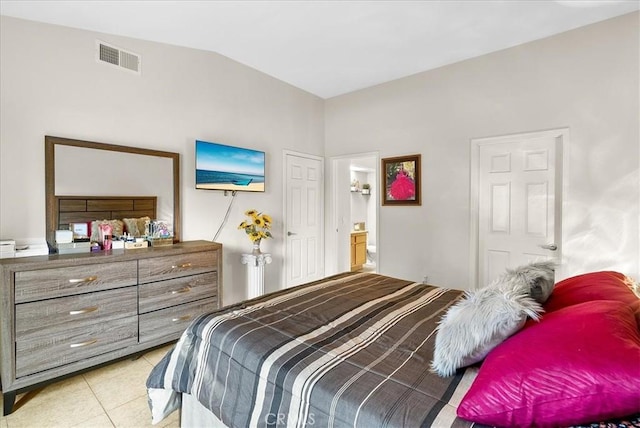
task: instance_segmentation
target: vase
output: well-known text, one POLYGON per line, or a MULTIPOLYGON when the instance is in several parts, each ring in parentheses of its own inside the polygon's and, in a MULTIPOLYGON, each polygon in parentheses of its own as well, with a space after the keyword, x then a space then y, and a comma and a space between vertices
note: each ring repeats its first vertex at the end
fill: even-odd
POLYGON ((259 238, 258 240, 257 240, 253 242, 252 255, 260 255, 261 253, 260 245, 261 241, 259 238))

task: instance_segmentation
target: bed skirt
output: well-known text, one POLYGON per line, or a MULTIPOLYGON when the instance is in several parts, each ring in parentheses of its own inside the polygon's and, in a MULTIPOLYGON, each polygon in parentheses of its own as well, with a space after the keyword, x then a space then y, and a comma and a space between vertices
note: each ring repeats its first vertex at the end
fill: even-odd
POLYGON ((194 428, 198 427, 217 428, 226 428, 226 426, 210 411, 195 398, 192 395, 184 393, 182 396, 180 423, 181 427, 186 428, 190 427, 194 428))

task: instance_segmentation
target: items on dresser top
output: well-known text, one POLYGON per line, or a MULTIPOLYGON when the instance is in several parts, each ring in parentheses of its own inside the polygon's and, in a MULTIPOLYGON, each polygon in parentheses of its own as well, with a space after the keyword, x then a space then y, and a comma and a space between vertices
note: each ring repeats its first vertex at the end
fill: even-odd
POLYGON ((43 239, 0 239, 0 258, 24 257, 31 256, 48 255, 49 251, 46 241, 43 239))
POLYGON ((85 253, 90 252, 91 248, 91 242, 71 242, 69 243, 57 243, 56 247, 59 254, 68 254, 85 253))
POLYGON ((74 239, 74 236, 73 231, 69 230, 56 230, 55 233, 55 240, 56 244, 61 244, 72 243, 74 239))
POLYGON ((69 223, 69 230, 55 230, 55 252, 62 254, 72 254, 92 251, 130 249, 140 249, 152 246, 156 247, 174 245, 171 227, 166 221, 152 220, 147 217, 118 220, 96 220, 89 223, 69 223), (90 224, 93 231, 90 238, 82 234, 88 230, 90 224))
POLYGON ((164 247, 112 252, 105 251, 0 260, 0 372, 4 397, 4 415, 12 412, 16 395, 43 383, 176 340, 192 319, 201 314, 219 308, 221 299, 222 244, 205 241, 191 241, 164 247))
POLYGON ((15 255, 15 240, 11 239, 0 239, 0 258, 5 258, 14 257, 15 255))

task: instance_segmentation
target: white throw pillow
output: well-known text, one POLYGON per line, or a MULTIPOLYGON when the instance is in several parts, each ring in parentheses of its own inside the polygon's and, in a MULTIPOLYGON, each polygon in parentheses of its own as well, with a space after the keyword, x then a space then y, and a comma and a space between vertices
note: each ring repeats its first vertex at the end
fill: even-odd
POLYGON ((523 327, 528 317, 537 320, 543 311, 542 305, 548 298, 554 289, 554 278, 556 263, 552 261, 533 262, 515 269, 507 269, 505 273, 486 287, 477 291, 467 292, 464 298, 449 309, 440 322, 436 337, 432 370, 443 377, 453 375, 458 368, 467 366, 483 360, 491 350, 523 327))
POLYGON ((431 367, 434 372, 443 377, 452 376, 458 368, 467 366, 480 361, 494 348, 507 338, 522 328, 528 317, 538 320, 540 314, 543 310, 541 305, 524 292, 519 291, 505 290, 495 287, 488 287, 477 291, 468 292, 464 298, 449 308, 447 312, 440 321, 435 342, 434 357, 431 367))
POLYGON ((494 287, 499 288, 505 291, 510 290, 519 293, 526 293, 539 303, 544 304, 552 293, 555 283, 555 269, 557 265, 554 261, 549 260, 545 261, 535 262, 512 269, 507 269, 505 273, 490 284, 489 287, 494 287))

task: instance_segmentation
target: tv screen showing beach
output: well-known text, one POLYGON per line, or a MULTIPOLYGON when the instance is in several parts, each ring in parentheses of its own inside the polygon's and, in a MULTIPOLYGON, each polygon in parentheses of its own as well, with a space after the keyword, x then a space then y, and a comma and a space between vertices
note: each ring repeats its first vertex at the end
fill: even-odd
POLYGON ((265 152, 197 140, 195 149, 196 169, 196 189, 265 192, 265 152))

